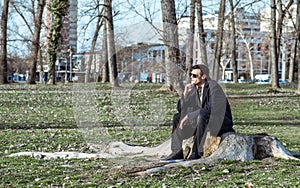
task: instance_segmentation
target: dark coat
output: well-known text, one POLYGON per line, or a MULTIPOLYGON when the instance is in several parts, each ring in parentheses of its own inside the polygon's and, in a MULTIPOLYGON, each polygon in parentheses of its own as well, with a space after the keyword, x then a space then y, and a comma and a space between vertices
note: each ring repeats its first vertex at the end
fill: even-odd
POLYGON ((202 107, 200 110, 200 116, 204 115, 204 119, 209 118, 208 127, 211 132, 211 134, 215 136, 217 135, 219 136, 227 132, 234 132, 233 126, 232 115, 230 105, 226 96, 223 90, 219 84, 215 81, 207 81, 205 84, 203 94, 203 98, 202 107))
POLYGON ((204 119, 208 124, 207 126, 212 135, 219 136, 227 132, 234 132, 233 125, 231 110, 230 105, 227 98, 220 85, 216 81, 210 80, 205 83, 203 90, 201 107, 199 107, 197 102, 198 100, 196 91, 196 87, 186 98, 182 98, 180 103, 178 105, 178 109, 181 113, 181 118, 188 114, 189 122, 194 123, 198 116, 204 119))

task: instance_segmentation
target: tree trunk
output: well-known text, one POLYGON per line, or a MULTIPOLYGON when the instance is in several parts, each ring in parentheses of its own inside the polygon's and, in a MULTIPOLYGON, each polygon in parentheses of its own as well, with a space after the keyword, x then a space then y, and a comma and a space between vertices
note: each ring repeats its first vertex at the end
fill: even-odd
POLYGON ((108 22, 104 19, 105 24, 104 22, 103 34, 103 38, 102 53, 102 64, 103 62, 102 69, 102 83, 109 82, 109 74, 108 57, 107 40, 107 26, 106 22, 108 22))
POLYGON ((170 90, 175 90, 180 96, 182 93, 184 88, 182 78, 180 78, 184 75, 182 74, 182 70, 180 70, 181 65, 180 58, 180 52, 178 38, 178 32, 176 16, 175 9, 175 4, 174 0, 161 0, 162 19, 163 23, 163 40, 165 48, 165 59, 166 65, 167 83, 166 83, 170 90))
MULTIPOLYGON (((85 83, 91 82, 90 81, 91 68, 92 60, 93 62, 95 55, 94 57, 96 43, 98 38, 99 32, 103 24, 103 20, 102 18, 103 10, 105 9, 102 9, 98 14, 97 25, 96 23, 96 28, 93 38, 92 42, 91 49, 88 60, 87 64, 87 68, 85 78, 85 83)), ((96 58, 94 59, 96 60, 96 58)), ((95 62, 96 65, 96 61, 95 62)))
POLYGON ((290 83, 293 82, 294 82, 294 70, 297 54, 297 49, 298 43, 297 38, 297 34, 296 31, 293 38, 296 38, 293 41, 291 52, 291 57, 289 61, 289 74, 288 79, 290 83))
POLYGON ((296 25, 297 31, 297 43, 298 43, 297 47, 298 55, 297 53, 298 69, 298 94, 300 94, 300 69, 299 71, 300 65, 300 52, 299 54, 300 50, 300 0, 297 0, 297 26, 296 25))
POLYGON ((8 76, 7 70, 8 72, 7 63, 7 25, 9 6, 9 0, 4 0, 4 2, 2 10, 1 25, 1 30, 2 34, 1 41, 1 49, 0 70, 0 84, 4 84, 8 83, 7 75, 8 76))
POLYGON ((211 68, 212 72, 212 79, 217 80, 218 80, 219 74, 219 66, 221 58, 222 53, 223 35, 223 30, 225 18, 225 12, 226 0, 221 0, 219 7, 218 21, 218 25, 217 38, 215 44, 214 56, 211 68))
POLYGON ((271 12, 271 42, 270 46, 271 52, 271 78, 272 88, 277 89, 275 88, 279 88, 278 71, 278 61, 277 44, 276 26, 276 9, 275 0, 270 0, 271 12))
POLYGON ((230 18, 231 28, 231 38, 232 42, 231 53, 231 62, 233 70, 233 82, 236 83, 238 82, 238 67, 236 59, 236 51, 237 47, 236 42, 236 34, 235 17, 235 8, 233 2, 233 0, 229 0, 230 4, 231 14, 230 18))
POLYGON ((43 76, 44 72, 43 63, 43 54, 41 48, 39 48, 38 54, 39 58, 38 63, 40 67, 39 76, 39 82, 42 83, 43 83, 43 76))
POLYGON ((246 47, 248 55, 250 67, 250 78, 252 82, 254 79, 254 73, 253 60, 251 52, 251 48, 249 42, 246 40, 245 35, 242 30, 239 31, 238 29, 237 32, 238 32, 240 37, 244 43, 246 47))
POLYGON ((38 58, 40 46, 40 35, 42 24, 43 13, 45 5, 45 0, 40 0, 38 1, 38 5, 37 14, 35 15, 34 28, 34 32, 32 46, 32 51, 31 49, 32 57, 32 66, 29 72, 29 76, 28 83, 31 84, 35 84, 36 82, 36 73, 38 58))
POLYGON ((202 10, 202 2, 201 0, 197 0, 197 8, 198 22, 199 40, 199 48, 200 64, 208 65, 207 58, 206 46, 205 41, 205 35, 203 23, 202 10))
POLYGON ((286 32, 286 27, 283 31, 284 25, 284 20, 286 17, 290 8, 293 4, 293 0, 289 0, 288 2, 282 3, 282 0, 278 0, 277 4, 278 8, 278 14, 277 33, 277 46, 278 60, 279 62, 279 57, 283 57, 281 59, 282 65, 281 74, 281 78, 284 80, 286 80, 286 69, 287 59, 287 55, 286 55, 288 50, 285 47, 288 40, 285 40, 287 31, 286 32))
MULTIPOLYGON (((50 37, 48 46, 49 62, 48 60, 49 68, 48 76, 50 79, 50 83, 55 84, 55 73, 56 75, 55 65, 57 58, 57 52, 59 44, 61 37, 61 29, 63 25, 63 16, 65 16, 67 12, 68 4, 68 0, 52 0, 50 4, 50 11, 52 14, 52 19, 50 31, 50 37)), ((71 74, 71 69, 70 72, 71 74)))
POLYGON ((114 88, 119 86, 117 69, 117 63, 115 47, 114 30, 113 22, 112 9, 112 0, 105 0, 106 12, 106 16, 107 20, 106 25, 107 23, 107 38, 108 56, 108 60, 110 75, 109 73, 110 82, 114 88))
POLYGON ((189 83, 190 83, 190 76, 191 68, 193 64, 193 57, 194 43, 195 25, 195 1, 197 0, 191 0, 190 9, 190 32, 188 37, 188 41, 186 51, 186 82, 189 83))

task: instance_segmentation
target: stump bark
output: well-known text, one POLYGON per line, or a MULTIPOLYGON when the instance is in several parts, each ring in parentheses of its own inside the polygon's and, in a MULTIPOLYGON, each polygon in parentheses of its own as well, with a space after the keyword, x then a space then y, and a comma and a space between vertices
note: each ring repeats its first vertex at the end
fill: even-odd
POLYGON ((280 143, 278 139, 272 136, 265 134, 249 134, 229 133, 225 133, 220 139, 220 143, 216 150, 215 149, 217 141, 211 141, 207 142, 209 143, 215 143, 210 146, 214 147, 210 149, 208 144, 206 149, 203 150, 211 151, 215 150, 212 154, 207 157, 202 158, 197 160, 188 160, 176 163, 172 163, 162 166, 148 169, 144 172, 140 172, 139 174, 152 173, 161 170, 178 166, 184 166, 189 167, 198 164, 212 164, 224 160, 248 161, 251 160, 260 160, 271 157, 280 158, 290 160, 299 160, 300 152, 293 152, 288 150, 280 143))

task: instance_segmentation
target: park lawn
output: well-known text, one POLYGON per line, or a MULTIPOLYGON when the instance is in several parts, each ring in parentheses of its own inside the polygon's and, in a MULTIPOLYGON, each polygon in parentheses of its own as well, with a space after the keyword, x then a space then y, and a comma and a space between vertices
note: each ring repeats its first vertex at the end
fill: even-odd
MULTIPOLYGON (((8 157, 9 154, 26 151, 43 151, 47 152, 66 151, 92 152, 88 145, 85 133, 81 131, 76 114, 87 114, 73 108, 83 95, 77 93, 72 85, 58 85, 54 86, 34 85, 22 85, 13 84, 0 86, 0 187, 46 187, 50 186, 57 187, 186 187, 244 187, 246 183, 252 184, 256 187, 300 187, 300 161, 295 161, 269 158, 262 161, 223 161, 217 164, 203 165, 197 165, 191 168, 182 167, 174 168, 143 176, 138 176, 133 173, 144 168, 142 159, 117 159, 113 160, 94 158, 96 159, 68 159, 44 160, 26 156, 18 157, 8 157)), ((159 144, 170 137, 172 115, 176 112, 177 94, 159 90, 161 84, 144 84, 127 85, 120 89, 112 89, 106 84, 99 84, 91 86, 92 94, 88 94, 84 99, 97 107, 88 110, 88 115, 98 117, 97 121, 91 123, 101 125, 107 129, 112 139, 139 145, 154 146, 159 144)), ((277 137, 287 149, 294 151, 300 151, 300 116, 300 96, 295 94, 295 86, 291 84, 283 86, 277 94, 269 93, 269 85, 242 84, 227 84, 222 86, 228 97, 231 104, 234 120, 235 128, 237 132, 249 134, 258 133, 265 133, 277 137)))

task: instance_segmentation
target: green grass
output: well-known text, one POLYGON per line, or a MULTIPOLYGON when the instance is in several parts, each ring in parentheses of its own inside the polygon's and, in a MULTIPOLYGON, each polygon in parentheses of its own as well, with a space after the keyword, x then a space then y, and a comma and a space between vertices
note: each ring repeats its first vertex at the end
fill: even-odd
MULTIPOLYGON (((31 157, 8 157, 9 154, 26 151, 43 151, 47 152, 68 151, 92 152, 88 146, 88 139, 85 132, 80 129, 90 125, 99 126, 108 130, 108 138, 138 145, 153 146, 158 145, 170 137, 172 116, 176 112, 177 94, 157 90, 162 86, 158 84, 144 84, 126 85, 116 90, 112 90, 108 84, 98 84, 91 87, 91 93, 76 94, 72 85, 45 86, 41 85, 12 85, 0 85, 0 187, 133 187, 244 187, 246 183, 251 183, 256 187, 300 187, 300 162, 277 159, 266 159, 262 161, 223 161, 217 164, 205 165, 196 165, 191 168, 181 167, 161 171, 150 175, 141 176, 133 175, 136 170, 143 168, 144 164, 143 158, 110 160, 106 159, 67 159, 47 160, 35 159, 31 157), (75 105, 82 104, 81 100, 93 106, 80 106, 74 109, 75 105), (78 124, 79 120, 86 124, 78 124)), ((268 93, 270 85, 242 84, 227 84, 222 85, 230 101, 234 120, 234 126, 237 132, 250 134, 255 133, 265 133, 277 137, 286 148, 293 151, 300 151, 300 96, 294 93, 296 89, 295 85, 284 85, 277 94, 268 93)), ((92 133, 97 137, 97 133, 92 133)))

